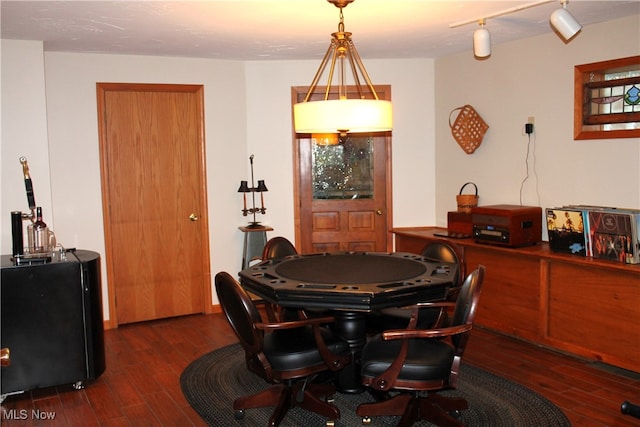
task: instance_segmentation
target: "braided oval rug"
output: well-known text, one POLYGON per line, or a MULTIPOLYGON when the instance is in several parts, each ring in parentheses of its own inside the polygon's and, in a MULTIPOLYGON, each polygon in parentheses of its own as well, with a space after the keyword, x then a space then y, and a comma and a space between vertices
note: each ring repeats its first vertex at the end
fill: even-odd
MULTIPOLYGON (((234 344, 203 355, 188 366, 183 372, 180 379, 182 390, 188 402, 210 426, 221 427, 245 426, 250 427, 267 425, 273 408, 262 408, 246 410, 243 420, 235 420, 232 402, 236 397, 248 395, 261 391, 269 385, 265 381, 246 369, 243 351, 239 344, 234 344)), ((546 398, 518 384, 472 366, 463 364, 458 389, 440 392, 444 395, 465 397, 470 408, 462 412, 460 419, 469 426, 514 427, 562 427, 571 425, 564 413, 546 398)), ((336 393, 334 403, 340 408, 341 418, 334 423, 338 427, 355 427, 362 426, 361 418, 353 412, 359 403, 374 401, 368 393, 352 395, 336 393)), ((281 423, 281 427, 303 427, 325 426, 325 420, 320 416, 298 408, 292 408, 281 423)), ((394 426, 400 417, 375 417, 370 426, 394 426)), ((417 426, 431 426, 426 422, 420 422, 417 426)))

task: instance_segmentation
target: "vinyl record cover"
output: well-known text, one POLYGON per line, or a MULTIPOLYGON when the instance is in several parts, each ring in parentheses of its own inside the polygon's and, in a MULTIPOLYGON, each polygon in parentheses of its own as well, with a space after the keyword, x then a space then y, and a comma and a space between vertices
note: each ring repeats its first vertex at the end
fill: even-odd
POLYGON ((547 228, 548 232, 550 249, 555 252, 561 252, 574 254, 583 256, 587 256, 587 247, 588 237, 585 233, 585 220, 584 213, 580 210, 574 210, 563 208, 546 209, 547 228))
POLYGON ((589 210, 588 216, 593 257, 617 261, 617 262, 634 264, 638 263, 637 233, 635 215, 628 213, 620 213, 603 210, 589 210))

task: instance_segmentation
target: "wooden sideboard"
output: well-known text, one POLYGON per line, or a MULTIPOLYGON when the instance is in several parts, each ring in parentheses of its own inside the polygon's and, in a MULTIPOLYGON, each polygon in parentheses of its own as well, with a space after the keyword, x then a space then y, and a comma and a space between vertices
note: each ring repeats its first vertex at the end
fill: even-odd
MULTIPOLYGON (((546 242, 520 248, 510 248, 476 242, 472 239, 449 239, 463 250, 467 273, 482 263, 487 269, 475 323, 482 327, 585 358, 602 362, 640 373, 640 265, 631 265, 573 255, 552 252, 546 242)), ((427 242, 440 238, 434 232, 445 230, 433 227, 392 228, 395 238, 395 251, 419 254, 427 242)))

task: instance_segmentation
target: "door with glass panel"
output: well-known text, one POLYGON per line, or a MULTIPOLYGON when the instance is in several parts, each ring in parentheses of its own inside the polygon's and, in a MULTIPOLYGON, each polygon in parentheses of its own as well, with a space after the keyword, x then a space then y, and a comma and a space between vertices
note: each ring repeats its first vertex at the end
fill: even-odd
MULTIPOLYGON (((344 251, 388 251, 392 248, 388 232, 391 222, 391 133, 355 133, 340 137, 333 135, 294 135, 295 200, 296 242, 301 253, 344 251)), ((306 88, 297 88, 293 89, 292 101, 300 100, 306 94, 306 88)), ((376 90, 381 99, 387 99, 390 91, 388 85, 376 90)))

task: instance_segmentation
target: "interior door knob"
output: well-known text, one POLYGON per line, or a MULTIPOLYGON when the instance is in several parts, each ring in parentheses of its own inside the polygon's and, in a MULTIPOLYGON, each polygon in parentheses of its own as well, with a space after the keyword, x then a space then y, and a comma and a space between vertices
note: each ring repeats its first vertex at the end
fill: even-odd
POLYGON ((199 218, 195 213, 191 213, 189 216, 189 219, 192 221, 198 221, 199 219, 199 218))
POLYGON ((377 209, 376 212, 377 215, 382 215, 383 213, 381 209, 377 209))

